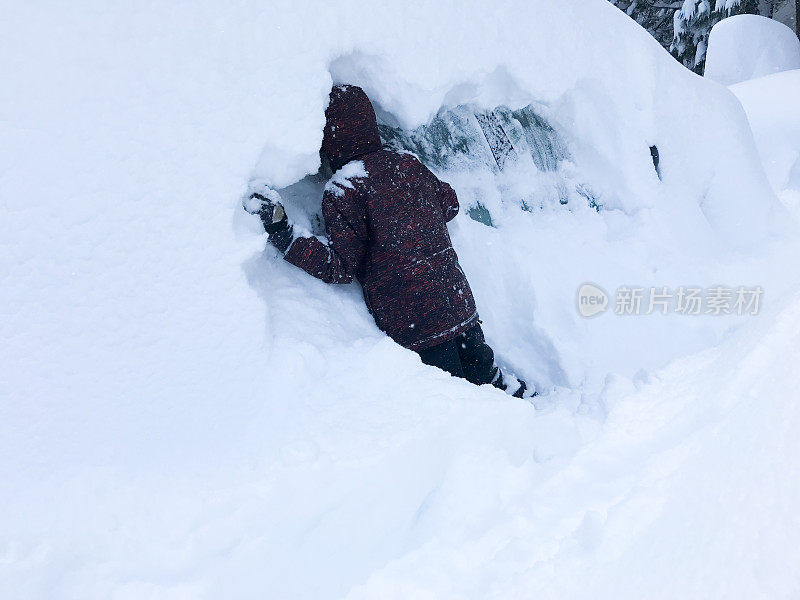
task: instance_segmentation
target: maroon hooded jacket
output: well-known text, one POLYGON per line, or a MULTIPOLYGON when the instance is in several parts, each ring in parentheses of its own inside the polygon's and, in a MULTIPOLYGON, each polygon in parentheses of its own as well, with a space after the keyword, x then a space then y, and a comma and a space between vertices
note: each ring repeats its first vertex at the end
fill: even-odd
POLYGON ((452 339, 477 323, 478 317, 472 293, 451 243, 446 225, 460 210, 456 194, 448 184, 439 180, 412 155, 382 148, 373 106, 361 88, 354 86, 335 86, 331 92, 322 147, 335 173, 323 193, 322 208, 329 240, 327 245, 315 237, 298 237, 285 254, 286 260, 327 283, 349 283, 354 277, 361 284, 367 304, 378 326, 399 344, 409 349, 420 350, 452 339))

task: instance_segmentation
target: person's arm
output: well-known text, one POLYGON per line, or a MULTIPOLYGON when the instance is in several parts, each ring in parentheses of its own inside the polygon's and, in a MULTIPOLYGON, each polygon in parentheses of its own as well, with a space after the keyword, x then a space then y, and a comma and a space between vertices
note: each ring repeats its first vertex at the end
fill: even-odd
POLYGON ((366 251, 366 221, 356 192, 352 188, 340 191, 337 186, 335 191, 327 190, 323 196, 322 207, 328 238, 325 243, 316 237, 295 236, 293 226, 288 220, 277 192, 268 189, 265 193, 253 193, 245 207, 248 212, 259 215, 268 234, 269 242, 284 254, 286 260, 327 283, 349 283, 355 275, 366 251))
POLYGON ((365 219, 359 210, 359 205, 354 190, 348 189, 341 197, 330 191, 325 192, 322 205, 324 220, 329 239, 326 244, 316 237, 303 237, 295 238, 284 259, 327 283, 348 283, 353 280, 363 260, 367 247, 365 219))
POLYGON ((459 204, 456 193, 450 185, 444 181, 438 180, 439 188, 439 197, 442 210, 446 221, 448 222, 454 218, 459 212, 459 204))

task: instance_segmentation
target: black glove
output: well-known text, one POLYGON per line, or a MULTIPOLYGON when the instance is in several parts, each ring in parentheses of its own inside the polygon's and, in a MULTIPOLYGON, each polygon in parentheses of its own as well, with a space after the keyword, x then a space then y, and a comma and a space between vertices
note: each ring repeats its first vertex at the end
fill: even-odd
POLYGON ((282 204, 278 200, 270 198, 259 193, 253 193, 250 197, 251 206, 256 202, 260 202, 261 206, 256 213, 261 219, 265 229, 268 234, 275 234, 289 228, 288 219, 282 204))
POLYGON ((243 202, 244 209, 251 214, 259 215, 265 230, 269 235, 269 242, 284 254, 294 240, 293 228, 289 222, 278 193, 266 187, 264 193, 256 192, 251 193, 248 199, 243 202))

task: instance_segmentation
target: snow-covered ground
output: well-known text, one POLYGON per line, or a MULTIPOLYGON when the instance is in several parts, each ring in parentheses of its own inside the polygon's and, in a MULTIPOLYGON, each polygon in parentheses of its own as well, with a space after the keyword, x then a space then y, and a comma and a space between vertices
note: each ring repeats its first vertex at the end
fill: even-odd
POLYGON ((800 276, 797 270, 796 129, 795 75, 783 73, 728 89, 685 71, 643 31, 605 0, 369 4, 346 2, 330 8, 286 2, 180 3, 140 2, 112 7, 98 0, 67 7, 52 3, 12 3, 0 23, 5 52, 0 55, 0 312, 0 598, 619 598, 796 597, 800 592, 800 481, 793 475, 798 457, 800 276), (601 208, 576 200, 528 206, 529 189, 545 189, 554 175, 524 164, 502 170, 442 168, 466 208, 450 230, 492 343, 503 360, 545 392, 532 404, 448 377, 394 344, 376 329, 355 286, 331 288, 280 261, 240 202, 250 177, 284 188, 317 170, 326 95, 334 79, 363 85, 385 117, 407 132, 424 125, 443 107, 535 107, 569 149, 557 176, 590 186, 601 208), (578 316, 575 295, 587 280, 613 291, 620 286, 760 285, 766 290, 759 316, 578 316), (494 228, 470 219, 465 210, 480 203, 491 211, 494 228), (659 174, 648 147, 659 147, 659 174))

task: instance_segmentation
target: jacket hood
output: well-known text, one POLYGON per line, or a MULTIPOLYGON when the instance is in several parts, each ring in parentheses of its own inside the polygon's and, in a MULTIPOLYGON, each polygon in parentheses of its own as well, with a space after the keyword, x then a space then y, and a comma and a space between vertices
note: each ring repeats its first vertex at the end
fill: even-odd
POLYGON ((362 155, 377 151, 382 147, 374 109, 366 94, 360 87, 351 85, 337 85, 331 90, 329 105, 325 112, 326 118, 322 146, 322 150, 327 157, 333 170, 336 171, 348 162, 362 155))

